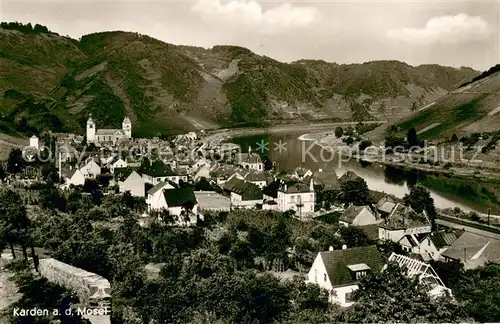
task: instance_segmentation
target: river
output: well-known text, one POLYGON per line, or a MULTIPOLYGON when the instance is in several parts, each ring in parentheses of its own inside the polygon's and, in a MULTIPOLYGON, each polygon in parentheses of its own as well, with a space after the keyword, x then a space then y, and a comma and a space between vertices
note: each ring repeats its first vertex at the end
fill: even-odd
MULTIPOLYGON (((232 142, 240 145, 245 153, 249 149, 264 156, 268 156, 279 169, 290 172, 298 166, 305 166, 313 171, 324 170, 334 170, 339 178, 347 171, 352 171, 364 178, 370 189, 389 193, 401 198, 409 192, 409 186, 418 182, 431 192, 436 207, 441 209, 458 207, 466 211, 475 211, 479 213, 487 213, 488 207, 492 208, 492 214, 500 214, 499 205, 478 199, 477 195, 472 192, 468 193, 462 187, 457 188, 456 184, 448 186, 441 179, 437 180, 424 174, 419 174, 407 172, 374 164, 361 164, 354 159, 346 162, 339 158, 338 154, 334 154, 311 141, 304 141, 297 139, 303 133, 290 133, 288 134, 267 134, 233 138, 232 142)), ((467 188, 470 183, 466 180, 467 188)))

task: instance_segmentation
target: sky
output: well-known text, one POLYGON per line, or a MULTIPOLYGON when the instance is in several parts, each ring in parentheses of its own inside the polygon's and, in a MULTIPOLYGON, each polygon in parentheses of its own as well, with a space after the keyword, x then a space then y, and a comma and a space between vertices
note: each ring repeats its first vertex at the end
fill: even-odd
POLYGON ((154 1, 128 0, 101 1, 93 0, 56 0, 50 1, 30 0, 0 0, 0 20, 39 23, 60 34, 78 38, 88 33, 116 30, 132 31, 148 35, 169 43, 210 47, 217 45, 235 45, 247 47, 256 53, 286 62, 302 59, 321 59, 329 62, 346 63, 359 63, 377 60, 400 60, 412 65, 427 64, 438 64, 457 67, 466 66, 480 70, 484 70, 500 62, 500 0, 467 2, 455 0, 442 1, 338 1, 334 0, 326 1, 204 0, 183 1, 161 0, 154 1))

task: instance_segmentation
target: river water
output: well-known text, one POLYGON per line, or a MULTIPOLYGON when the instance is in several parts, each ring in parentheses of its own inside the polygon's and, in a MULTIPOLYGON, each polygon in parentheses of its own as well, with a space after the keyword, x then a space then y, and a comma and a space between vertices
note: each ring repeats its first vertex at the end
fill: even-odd
POLYGON ((299 140, 300 133, 292 133, 290 134, 270 134, 233 138, 232 142, 240 145, 245 153, 249 149, 264 156, 268 156, 280 170, 291 172, 298 166, 305 166, 313 171, 324 170, 334 170, 339 178, 347 171, 352 171, 364 178, 370 189, 388 193, 401 198, 409 192, 409 186, 416 183, 420 183, 430 191, 437 208, 450 208, 458 207, 466 211, 474 211, 486 214, 488 207, 493 207, 492 214, 499 208, 487 202, 478 202, 473 195, 465 195, 454 190, 447 190, 442 188, 436 189, 436 186, 430 187, 425 183, 433 183, 425 180, 427 176, 402 171, 374 164, 367 165, 360 163, 354 159, 350 161, 344 161, 336 154, 310 141, 299 140))

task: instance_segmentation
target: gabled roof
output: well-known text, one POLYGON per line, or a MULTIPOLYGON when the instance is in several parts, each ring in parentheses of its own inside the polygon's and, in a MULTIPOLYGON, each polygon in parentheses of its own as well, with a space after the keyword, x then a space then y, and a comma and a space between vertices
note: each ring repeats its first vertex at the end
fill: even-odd
POLYGON ((356 283, 357 281, 355 275, 348 267, 354 265, 363 263, 370 267, 371 271, 375 273, 380 272, 384 266, 384 262, 382 257, 376 246, 364 246, 360 247, 356 247, 342 250, 327 251, 318 253, 322 259, 332 286, 338 286, 356 283))
POLYGON ((150 176, 155 177, 162 177, 175 176, 177 175, 171 168, 167 166, 161 161, 156 161, 152 163, 152 164, 145 167, 143 173, 150 176))
POLYGON ((430 222, 424 213, 416 213, 411 207, 405 206, 401 203, 397 203, 397 204, 391 213, 384 221, 379 224, 379 227, 385 228, 391 230, 414 228, 426 226, 431 226, 430 222))
POLYGON ((464 232, 461 236, 454 241, 442 254, 442 256, 453 259, 463 261, 467 261, 475 259, 483 258, 483 261, 492 261, 500 259, 500 240, 469 232, 464 232))
POLYGON ((186 187, 187 188, 181 188, 167 189, 163 190, 164 197, 168 207, 181 207, 188 203, 192 203, 193 205, 197 205, 197 200, 193 190, 194 189, 186 187))
POLYGON ((313 176, 312 176, 314 183, 315 186, 318 186, 323 187, 323 190, 331 190, 338 189, 340 188, 340 184, 336 174, 335 171, 322 171, 320 172, 314 172, 313 176))
POLYGON ((124 134, 123 130, 119 129, 97 129, 96 131, 96 135, 110 135, 108 136, 117 135, 122 135, 124 134))
POLYGON ((167 182, 160 182, 148 191, 147 194, 153 195, 159 191, 170 185, 171 186, 174 188, 178 188, 178 185, 170 181, 165 181, 167 182))
POLYGON ((310 171, 310 170, 304 167, 300 166, 299 166, 295 168, 294 172, 295 174, 296 172, 297 176, 302 177, 309 171, 310 171))
POLYGON ((243 180, 239 179, 235 177, 229 181, 225 184, 224 189, 242 196, 242 200, 259 200, 263 198, 262 190, 256 185, 250 182, 243 180))
POLYGON ((290 180, 284 181, 282 180, 280 184, 279 191, 289 194, 298 193, 304 193, 311 192, 310 185, 306 183, 298 181, 290 180))
POLYGON ((250 171, 244 176, 247 181, 251 182, 266 181, 266 177, 264 172, 252 171, 250 171))
POLYGON ((349 223, 353 223, 353 222, 356 218, 362 211, 362 210, 366 208, 373 216, 373 214, 369 206, 360 206, 350 205, 344 212, 338 220, 343 221, 349 223))
POLYGON ((440 249, 447 246, 450 246, 466 231, 462 229, 462 230, 449 231, 445 231, 435 232, 431 233, 429 237, 437 249, 440 249))
POLYGON ((124 167, 126 168, 115 168, 114 170, 114 174, 115 178, 119 181, 123 181, 134 171, 130 168, 124 167))
POLYGON ((259 154, 255 153, 237 153, 235 157, 235 161, 238 163, 246 163, 251 164, 262 163, 262 160, 259 154))

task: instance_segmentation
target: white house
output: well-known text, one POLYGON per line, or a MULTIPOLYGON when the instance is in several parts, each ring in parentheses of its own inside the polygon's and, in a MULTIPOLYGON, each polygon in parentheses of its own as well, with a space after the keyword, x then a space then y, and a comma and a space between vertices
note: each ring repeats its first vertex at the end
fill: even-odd
POLYGON ((132 196, 143 197, 145 196, 145 184, 144 180, 136 171, 132 171, 128 177, 123 182, 119 182, 119 191, 123 193, 129 191, 132 196))
POLYGON ((316 284, 325 289, 329 292, 329 301, 333 303, 337 303, 345 307, 353 304, 351 297, 353 292, 358 289, 359 280, 371 273, 378 273, 383 269, 384 263, 383 259, 376 246, 366 246, 350 248, 343 246, 343 250, 334 250, 332 248, 328 251, 318 253, 309 272, 306 282, 316 284))
POLYGON ((248 153, 237 153, 235 157, 235 162, 242 167, 248 169, 250 169, 258 171, 263 171, 264 169, 264 165, 262 160, 259 154, 250 152, 248 153))
POLYGON ((410 252, 416 254, 420 254, 424 261, 434 260, 438 260, 441 258, 441 254, 459 238, 464 232, 464 230, 447 230, 445 231, 433 232, 429 234, 410 234, 406 235, 398 242, 402 247, 404 251, 410 252))
POLYGON ((122 158, 116 157, 109 163, 109 168, 111 173, 114 173, 114 169, 117 168, 126 168, 128 165, 128 163, 124 160, 122 158))
POLYGON ((235 177, 226 183, 224 187, 225 190, 230 192, 231 207, 236 208, 244 208, 248 209, 257 207, 258 205, 262 205, 263 201, 263 195, 261 189, 257 185, 235 177))
POLYGON ((173 188, 171 189, 165 189, 160 191, 159 199, 150 202, 149 209, 151 211, 161 211, 163 210, 168 211, 169 215, 174 217, 177 223, 183 223, 186 218, 189 219, 188 224, 196 224, 198 213, 198 204, 196 197, 192 188, 173 188))
POLYGON ((173 189, 177 187, 172 184, 173 183, 167 182, 160 182, 155 186, 149 190, 148 190, 146 199, 146 203, 148 206, 148 210, 150 211, 153 209, 159 209, 159 208, 162 204, 161 200, 163 199, 162 195, 162 191, 166 189, 173 189))
POLYGON ((359 206, 351 205, 344 211, 342 215, 339 219, 339 224, 341 225, 348 226, 353 225, 358 226, 371 225, 379 223, 380 221, 373 212, 370 207, 366 205, 364 206, 359 206))
POLYGON ((179 184, 179 175, 161 161, 156 161, 151 163, 149 167, 145 170, 143 172, 142 176, 146 183, 150 183, 154 186, 161 182, 170 181, 179 184))
POLYGON ((85 181, 85 177, 83 173, 78 169, 74 169, 74 170, 66 170, 62 176, 65 181, 65 186, 73 185, 75 186, 84 185, 85 181))
POLYGON ((244 180, 245 180, 256 185, 260 188, 263 189, 267 184, 267 180, 264 172, 260 172, 252 170, 251 171, 245 174, 244 176, 244 180))
POLYGON ((441 254, 444 260, 449 261, 459 261, 463 264, 465 269, 474 269, 482 266, 488 263, 500 264, 500 239, 496 239, 491 237, 469 232, 465 232, 448 247, 441 254))
POLYGON ((197 169, 195 170, 192 177, 195 182, 200 180, 202 178, 209 179, 210 177, 210 169, 208 165, 202 165, 197 169))
POLYGON ((90 160, 86 165, 80 168, 80 170, 85 177, 86 178, 95 178, 101 174, 101 168, 94 160, 90 160))
POLYGON ((403 204, 397 203, 390 215, 384 219, 378 226, 379 228, 379 240, 390 240, 397 243, 406 235, 411 234, 424 234, 431 233, 431 225, 430 221, 427 217, 425 212, 418 214, 409 207, 404 206, 403 204))
POLYGON ((313 214, 316 200, 313 181, 312 178, 307 185, 307 183, 292 181, 281 181, 277 193, 278 210, 283 211, 293 210, 302 215, 313 214))

